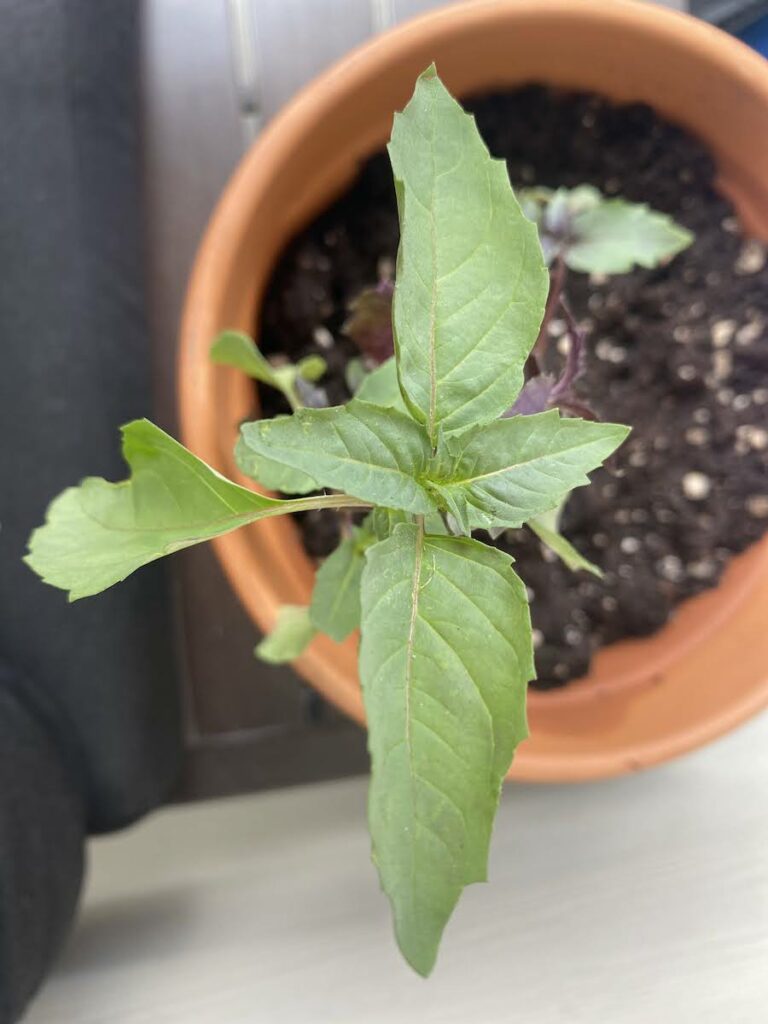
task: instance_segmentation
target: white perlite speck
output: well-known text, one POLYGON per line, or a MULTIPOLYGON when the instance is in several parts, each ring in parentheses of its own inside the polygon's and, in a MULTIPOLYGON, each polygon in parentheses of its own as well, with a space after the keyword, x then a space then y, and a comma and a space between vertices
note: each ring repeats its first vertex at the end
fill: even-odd
POLYGON ((626 536, 620 540, 620 548, 623 553, 630 554, 635 554, 640 550, 641 546, 639 539, 633 536, 626 536))
POLYGON ((646 465, 648 460, 645 452, 641 449, 637 449, 630 453, 628 458, 629 464, 635 467, 642 467, 646 465))
POLYGON ((678 582, 683 576, 683 564, 679 557, 672 555, 666 555, 656 563, 657 571, 661 576, 671 582, 678 582))
POLYGON ((570 625, 567 625, 564 630, 564 637, 567 644, 571 646, 577 646, 582 640, 582 632, 574 626, 570 625))
POLYGON ((737 275, 745 276, 755 274, 761 271, 765 267, 767 255, 765 244, 755 239, 748 239, 743 245, 740 253, 734 266, 734 270, 737 275))
POLYGON ((705 559, 701 559, 687 564, 687 571, 690 576, 697 579, 706 579, 712 576, 715 570, 715 565, 712 561, 705 559))
POLYGON ((735 336, 736 344, 743 347, 749 346, 755 341, 759 339, 763 331, 763 322, 756 319, 747 323, 737 331, 735 336))
POLYGON ((748 498, 746 502, 746 507, 748 514, 754 518, 768 518, 768 495, 753 495, 748 498))
POLYGON ((559 338, 566 333, 567 326, 564 320, 556 318, 551 320, 547 328, 548 334, 554 338, 559 338))
POLYGON ((765 450, 768 445, 768 430, 763 428, 751 425, 739 425, 736 432, 738 439, 744 441, 751 449, 760 451, 765 450))
POLYGON ((596 344, 595 349, 595 353, 598 359, 602 361, 610 361, 614 346, 612 340, 605 338, 601 338, 596 344))
POLYGON ((730 351, 724 350, 716 350, 713 354, 713 369, 715 380, 720 381, 724 380, 730 376, 732 369, 732 356, 730 351))
POLYGON ((737 322, 731 319, 727 319, 717 321, 712 325, 711 332, 711 337, 713 345, 717 348, 723 348, 729 345, 734 335, 737 328, 737 322))
POLYGON ((697 426, 688 428, 685 433, 685 439, 690 444, 699 447, 706 445, 710 437, 709 431, 703 427, 697 426))
POLYGON ((692 471, 685 474, 682 479, 682 486, 683 492, 688 499, 696 501, 704 500, 709 495, 711 488, 711 481, 705 474, 696 471, 692 471))
POLYGON ((313 330, 313 339, 318 346, 326 350, 333 348, 334 344, 334 339, 332 334, 326 327, 319 325, 313 330))

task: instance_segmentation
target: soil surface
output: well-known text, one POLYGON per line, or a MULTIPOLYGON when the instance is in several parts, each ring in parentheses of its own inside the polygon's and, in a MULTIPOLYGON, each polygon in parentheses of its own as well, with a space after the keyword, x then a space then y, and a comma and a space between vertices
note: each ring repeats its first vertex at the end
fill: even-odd
MULTIPOLYGON (((614 106, 590 94, 558 93, 532 85, 511 93, 483 96, 467 102, 493 155, 506 159, 513 185, 574 186, 585 183, 669 213, 696 234, 694 245, 666 267, 598 281, 570 273, 566 291, 575 312, 589 332, 588 375, 579 388, 603 419, 631 424, 634 432, 610 464, 593 475, 593 486, 575 491, 565 509, 561 529, 580 551, 606 571, 603 580, 566 570, 527 530, 508 531, 496 544, 513 555, 530 592, 539 687, 549 689, 586 674, 595 649, 619 639, 649 634, 663 625, 681 601, 716 584, 731 557, 761 537, 768 526, 768 269, 765 246, 743 237, 731 205, 714 190, 715 166, 703 145, 641 104, 614 106)), ((323 381, 331 405, 348 400, 344 368, 359 352, 341 330, 350 300, 393 265, 399 235, 394 194, 387 157, 381 153, 366 163, 353 187, 288 247, 273 276, 264 306, 261 339, 265 352, 297 358, 318 351, 329 361, 329 373, 323 381)), ((308 553, 325 556, 338 540, 334 514, 314 512, 300 522, 308 553)), ((274 393, 261 394, 266 415, 284 411, 274 393)), ((562 324, 552 324, 555 356, 562 324)))

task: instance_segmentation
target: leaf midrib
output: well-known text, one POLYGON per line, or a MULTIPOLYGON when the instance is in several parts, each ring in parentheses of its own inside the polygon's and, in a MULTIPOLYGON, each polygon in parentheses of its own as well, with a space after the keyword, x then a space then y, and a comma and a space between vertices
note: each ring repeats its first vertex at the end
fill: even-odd
POLYGON ((432 134, 431 141, 432 176, 432 203, 429 211, 432 272, 432 282, 430 302, 430 324, 429 347, 430 371, 430 398, 428 424, 428 435, 434 448, 436 442, 435 430, 436 424, 437 381, 436 354, 436 321, 438 280, 437 275, 437 243, 434 208, 436 200, 436 172, 434 147, 435 143, 435 103, 433 98, 430 106, 432 134))
MULTIPOLYGON (((411 708, 411 695, 413 680, 413 670, 416 624, 418 617, 424 544, 424 524, 423 517, 419 517, 416 525, 417 531, 414 556, 414 564, 411 587, 411 612, 406 647, 405 683, 404 689, 405 719, 405 744, 407 752, 409 785, 414 821, 418 821, 416 791, 417 774, 414 759, 412 737, 411 708)), ((415 848, 411 844, 411 891, 417 893, 415 848)))
MULTIPOLYGON (((263 506, 255 506, 249 511, 231 514, 206 520, 206 522, 216 528, 223 524, 234 523, 247 523, 255 517, 264 518, 271 516, 317 509, 350 507, 355 508, 369 508, 371 503, 351 497, 334 494, 282 503, 276 499, 265 499, 276 504, 263 506)), ((164 533, 198 529, 202 525, 198 523, 177 523, 164 527, 121 526, 110 523, 101 519, 83 505, 81 493, 78 502, 82 512, 88 519, 104 530, 117 533, 146 534, 160 535, 164 533)), ((116 488, 130 488, 135 483, 132 479, 109 485, 116 488)))

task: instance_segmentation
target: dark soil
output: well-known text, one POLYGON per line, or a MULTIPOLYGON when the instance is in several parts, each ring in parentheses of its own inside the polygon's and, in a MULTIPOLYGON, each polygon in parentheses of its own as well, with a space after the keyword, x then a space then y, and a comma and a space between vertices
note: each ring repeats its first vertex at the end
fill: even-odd
MULTIPOLYGON (((606 570, 603 581, 568 571, 525 530, 510 531, 496 543, 518 560, 516 568, 530 589, 539 687, 554 687, 586 673, 594 650, 618 639, 648 634, 663 625, 679 602, 716 584, 730 558, 761 537, 768 525, 768 271, 765 248, 742 237, 731 205, 714 190, 714 162, 701 144, 642 105, 613 106, 589 94, 558 94, 533 85, 512 93, 484 96, 468 103, 493 154, 506 159, 513 184, 574 185, 585 183, 669 213, 696 234, 694 245, 666 267, 596 282, 572 273, 566 289, 574 310, 589 331, 589 370, 581 390, 603 419, 632 424, 633 433, 610 465, 594 474, 592 486, 574 491, 563 516, 562 531, 586 556, 606 570)), ((320 351, 331 367, 324 382, 331 405, 348 400, 343 368, 359 351, 340 331, 349 301, 394 260, 399 233, 389 163, 383 154, 368 161, 354 186, 287 249, 274 275, 263 311, 262 344, 268 354, 286 353, 291 359, 320 351)), ((320 558, 335 546, 338 528, 332 513, 304 517, 301 525, 307 552, 320 558)), ((274 394, 262 395, 267 416, 283 410, 274 394)), ((552 324, 555 341, 562 325, 552 324)))

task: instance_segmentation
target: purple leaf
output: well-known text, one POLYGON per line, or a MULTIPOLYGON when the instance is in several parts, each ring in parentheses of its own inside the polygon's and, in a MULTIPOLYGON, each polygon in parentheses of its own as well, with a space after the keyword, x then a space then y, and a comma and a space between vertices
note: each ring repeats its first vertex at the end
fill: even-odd
POLYGON ((555 377, 551 374, 546 373, 532 377, 525 383, 514 404, 504 413, 502 419, 518 415, 529 415, 543 412, 550 407, 551 396, 557 384, 555 377))
POLYGON ((382 280, 377 286, 366 288, 349 303, 350 315, 341 330, 354 341, 362 352, 379 365, 394 354, 392 323, 392 299, 395 287, 391 280, 382 280))

